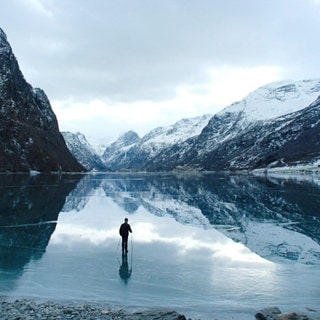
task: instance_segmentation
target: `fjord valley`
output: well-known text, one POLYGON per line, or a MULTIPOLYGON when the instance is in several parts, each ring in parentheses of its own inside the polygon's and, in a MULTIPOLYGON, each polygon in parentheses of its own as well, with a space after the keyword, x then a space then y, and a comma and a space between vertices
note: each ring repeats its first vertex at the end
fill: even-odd
POLYGON ((33 87, 25 80, 5 34, 0 28, 0 191, 0 289, 1 305, 0 316, 21 318, 31 311, 41 319, 53 316, 67 319, 72 316, 107 319, 150 319, 181 320, 186 316, 196 319, 249 319, 263 306, 277 306, 286 312, 295 311, 311 319, 319 317, 320 218, 319 214, 320 116, 320 80, 282 81, 262 86, 240 101, 233 103, 217 113, 182 119, 169 126, 157 127, 141 137, 131 127, 115 141, 101 147, 80 132, 60 132, 58 120, 44 91, 33 87), (128 218, 133 231, 127 243, 128 254, 120 251, 119 224, 128 218))
POLYGON ((308 170, 317 171, 320 156, 319 143, 319 107, 320 80, 304 80, 297 82, 283 81, 266 85, 249 94, 246 98, 227 107, 215 115, 203 115, 198 117, 183 119, 167 127, 158 127, 141 137, 131 129, 121 136, 114 142, 103 148, 99 147, 95 150, 83 134, 66 132, 63 133, 70 151, 87 170, 100 171, 132 171, 165 172, 176 170, 189 171, 238 171, 271 170, 275 168, 297 170, 308 170))
POLYGON ((0 76, 1 122, 1 172, 21 172, 37 171, 42 172, 125 171, 140 171, 159 172, 176 170, 191 171, 231 171, 296 167, 317 168, 320 156, 319 129, 319 110, 320 80, 304 80, 296 82, 285 81, 269 84, 259 88, 240 101, 234 103, 213 115, 207 114, 192 118, 185 118, 169 126, 155 128, 142 137, 129 128, 127 132, 114 142, 96 150, 82 133, 60 132, 57 119, 43 90, 33 88, 24 78, 4 32, 0 31, 0 46, 1 72, 0 76))

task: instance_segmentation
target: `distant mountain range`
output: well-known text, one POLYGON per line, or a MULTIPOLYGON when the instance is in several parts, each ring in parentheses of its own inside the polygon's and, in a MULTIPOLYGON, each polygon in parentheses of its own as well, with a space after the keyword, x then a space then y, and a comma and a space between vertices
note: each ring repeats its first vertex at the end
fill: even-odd
POLYGON ((194 169, 201 170, 251 170, 259 168, 286 166, 309 163, 319 160, 320 156, 319 133, 319 114, 320 110, 318 97, 320 92, 320 80, 312 80, 293 83, 277 83, 265 86, 257 90, 241 101, 233 104, 211 118, 208 124, 197 138, 164 150, 153 161, 146 164, 145 169, 150 170, 194 169))
POLYGON ((4 32, 0 28, 0 151, 0 172, 28 172, 33 171, 52 172, 77 172, 86 170, 71 154, 66 145, 62 135, 59 131, 57 119, 51 107, 49 100, 43 90, 34 88, 26 82, 4 32))
MULTIPOLYGON (((313 164, 317 166, 320 159, 320 99, 320 80, 305 80, 297 82, 283 81, 266 85, 249 94, 246 98, 227 107, 215 115, 204 115, 199 117, 181 120, 171 126, 156 128, 141 138, 134 131, 129 131, 107 147, 102 155, 101 160, 108 171, 160 171, 183 170, 211 171, 228 170, 248 170, 313 164)), ((69 141, 69 148, 77 159, 89 170, 93 169, 98 170, 101 166, 88 166, 81 158, 81 145, 77 144, 75 149, 69 141)), ((83 148, 88 149, 88 143, 84 142, 83 148)), ((93 152, 95 159, 97 154, 93 152)))
POLYGON ((194 170, 198 171, 245 170, 264 169, 312 164, 317 167, 320 162, 320 80, 307 80, 296 82, 277 82, 261 87, 242 100, 234 103, 215 115, 202 115, 198 117, 181 120, 170 126, 155 128, 143 137, 130 130, 114 142, 106 147, 103 153, 95 151, 83 134, 66 132, 60 133, 56 117, 43 90, 33 88, 24 78, 4 32, 0 28, 0 172, 25 172, 34 171, 57 172, 104 171, 187 171, 194 170))

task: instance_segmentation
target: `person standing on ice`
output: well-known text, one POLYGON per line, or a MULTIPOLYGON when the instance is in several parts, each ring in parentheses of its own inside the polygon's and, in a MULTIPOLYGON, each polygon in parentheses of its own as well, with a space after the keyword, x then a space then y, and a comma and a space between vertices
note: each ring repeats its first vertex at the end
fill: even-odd
POLYGON ((130 224, 128 224, 128 220, 126 217, 124 220, 124 223, 121 224, 119 231, 119 233, 122 238, 122 252, 123 254, 127 254, 128 252, 128 240, 129 232, 132 233, 132 230, 130 224))

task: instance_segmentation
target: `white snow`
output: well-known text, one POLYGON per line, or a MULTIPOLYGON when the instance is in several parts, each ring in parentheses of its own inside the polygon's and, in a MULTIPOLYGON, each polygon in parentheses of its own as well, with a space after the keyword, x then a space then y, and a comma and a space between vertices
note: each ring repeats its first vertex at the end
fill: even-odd
MULTIPOLYGON (((244 100, 231 104, 216 115, 223 117, 227 114, 228 128, 217 128, 216 132, 207 141, 207 147, 210 148, 234 137, 244 130, 254 122, 261 120, 265 121, 280 117, 305 108, 314 102, 320 96, 320 79, 306 80, 296 82, 288 81, 275 82, 264 86, 251 93, 244 100), (229 117, 227 113, 232 113, 229 117)), ((147 160, 157 156, 161 151, 174 145, 185 141, 191 138, 198 136, 207 125, 213 116, 209 114, 198 117, 183 119, 169 126, 155 128, 139 140, 135 140, 129 145, 122 145, 120 139, 107 147, 113 147, 113 153, 107 159, 103 159, 105 163, 122 162, 128 162, 138 155, 143 157, 147 160)), ((199 151, 199 156, 207 150, 204 148, 199 151)), ((100 149, 97 153, 101 156, 104 150, 100 149)))
POLYGON ((265 168, 257 169, 253 170, 253 174, 258 176, 265 175, 276 178, 287 179, 292 179, 298 181, 310 181, 315 184, 320 185, 320 159, 310 163, 300 164, 293 166, 289 166, 269 168, 265 168))
POLYGON ((162 133, 149 140, 150 142, 154 142, 170 144, 175 143, 180 141, 184 141, 191 137, 199 135, 204 127, 207 125, 212 116, 213 115, 208 114, 201 116, 187 119, 183 119, 179 121, 172 125, 165 128, 162 133))
POLYGON ((74 134, 70 132, 62 132, 63 135, 68 146, 69 143, 70 145, 71 146, 78 147, 82 146, 82 148, 86 148, 91 154, 96 154, 96 152, 94 149, 87 140, 85 136, 82 133, 78 132, 74 134))
POLYGON ((314 80, 305 80, 296 82, 286 81, 275 82, 259 88, 250 94, 244 99, 238 102, 236 102, 228 106, 218 113, 219 116, 226 112, 237 113, 243 111, 246 115, 247 120, 251 122, 259 120, 267 120, 282 116, 290 113, 298 111, 306 107, 316 100, 320 94, 320 79, 314 80))

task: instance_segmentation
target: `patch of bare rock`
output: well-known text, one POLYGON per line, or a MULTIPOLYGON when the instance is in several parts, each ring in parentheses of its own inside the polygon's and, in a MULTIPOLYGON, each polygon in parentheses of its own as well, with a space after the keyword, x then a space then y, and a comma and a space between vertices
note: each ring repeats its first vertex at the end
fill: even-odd
POLYGON ((318 312, 315 310, 309 309, 309 312, 313 312, 315 313, 315 317, 310 317, 309 315, 299 314, 295 312, 282 313, 280 309, 277 307, 270 307, 268 308, 262 309, 255 314, 255 318, 258 320, 320 320, 320 316, 318 312))

